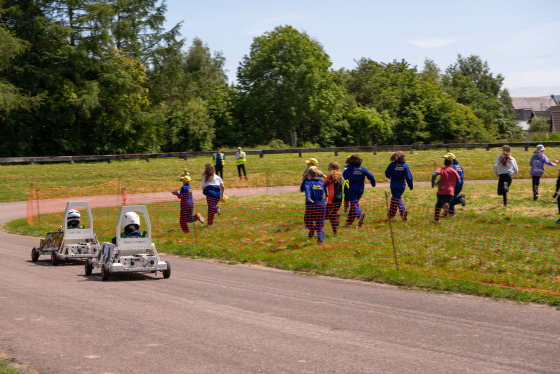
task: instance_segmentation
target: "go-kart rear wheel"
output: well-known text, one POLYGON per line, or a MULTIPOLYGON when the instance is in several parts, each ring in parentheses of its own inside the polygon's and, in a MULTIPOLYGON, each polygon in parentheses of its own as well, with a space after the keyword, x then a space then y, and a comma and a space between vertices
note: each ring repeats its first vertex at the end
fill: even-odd
POLYGON ((165 261, 167 265, 167 267, 166 269, 162 271, 163 275, 163 276, 165 279, 169 278, 171 274, 171 270, 170 263, 167 261, 165 261))
POLYGON ((93 264, 92 260, 88 258, 86 261, 85 268, 85 275, 89 276, 90 275, 92 274, 93 268, 93 264))
POLYGON ((57 266, 59 265, 60 259, 59 253, 55 251, 53 251, 51 255, 51 261, 52 265, 57 266))
POLYGON ((31 252, 31 258, 33 262, 37 262, 40 254, 38 249, 37 248, 33 248, 31 252))
POLYGON ((110 276, 110 270, 108 266, 107 265, 103 265, 101 268, 101 272, 102 280, 104 281, 108 281, 110 276))

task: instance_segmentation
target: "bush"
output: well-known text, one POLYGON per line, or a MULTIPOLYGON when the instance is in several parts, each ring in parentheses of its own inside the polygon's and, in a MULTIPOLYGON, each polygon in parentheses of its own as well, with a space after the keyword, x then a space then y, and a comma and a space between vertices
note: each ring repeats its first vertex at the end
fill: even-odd
POLYGON ((286 145, 282 140, 278 139, 273 139, 273 140, 269 142, 268 147, 272 149, 284 149, 288 147, 286 145))

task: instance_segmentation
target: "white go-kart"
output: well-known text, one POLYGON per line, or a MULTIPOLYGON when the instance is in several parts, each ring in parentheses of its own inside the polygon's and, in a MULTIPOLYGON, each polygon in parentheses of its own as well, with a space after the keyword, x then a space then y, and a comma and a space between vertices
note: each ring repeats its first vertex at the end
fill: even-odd
POLYGON ((145 206, 122 206, 120 210, 119 217, 116 227, 116 231, 115 244, 108 242, 103 243, 97 257, 93 259, 88 259, 85 266, 85 275, 91 275, 94 268, 100 268, 102 280, 107 282, 112 274, 122 273, 143 272, 157 273, 158 271, 162 272, 164 278, 169 278, 171 274, 171 268, 169 262, 160 260, 159 256, 154 244, 151 241, 151 225, 148 213, 145 206), (139 228, 141 221, 140 217, 142 214, 144 218, 145 230, 140 236, 130 237, 126 237, 125 232, 121 233, 121 228, 126 229, 129 225, 134 224, 139 228))
POLYGON ((97 257, 99 253, 99 244, 96 236, 93 232, 93 222, 91 210, 88 202, 68 202, 64 214, 63 224, 58 232, 49 232, 45 238, 40 240, 40 246, 32 249, 31 254, 31 258, 33 262, 38 261, 40 255, 48 254, 51 258, 51 263, 56 266, 60 264, 61 261, 71 259, 89 259, 97 257), (87 211, 87 221, 83 225, 82 216, 78 209, 87 211))

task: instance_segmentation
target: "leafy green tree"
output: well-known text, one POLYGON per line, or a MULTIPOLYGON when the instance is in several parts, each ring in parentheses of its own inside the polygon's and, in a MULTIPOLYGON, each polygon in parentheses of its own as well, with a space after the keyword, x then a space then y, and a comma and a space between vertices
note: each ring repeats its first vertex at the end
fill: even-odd
POLYGON ((163 21, 160 13, 151 15, 155 10, 153 1, 116 2, 87 0, 62 0, 44 1, 22 0, 7 0, 2 3, 2 23, 11 34, 24 42, 26 47, 10 60, 10 69, 0 71, 0 80, 5 79, 14 87, 32 97, 41 98, 41 102, 32 113, 15 109, 2 124, 11 130, 10 137, 4 138, 4 144, 16 144, 7 150, 10 155, 21 154, 25 155, 145 152, 158 151, 164 139, 164 129, 155 119, 149 98, 145 65, 141 61, 149 61, 154 55, 161 57, 174 39, 174 33, 163 33, 160 27, 163 21), (115 4, 128 5, 128 20, 137 19, 141 34, 132 38, 131 34, 114 39, 116 27, 115 4), (132 48, 139 38, 144 42, 141 49, 132 48), (115 48, 119 43, 133 54, 142 54, 133 56, 125 50, 115 48), (149 37, 142 36, 146 29, 154 31, 149 37))
POLYGON ((112 13, 112 19, 110 23, 110 30, 115 48, 126 52, 131 58, 141 61, 144 66, 160 64, 162 59, 182 48, 185 40, 180 38, 180 22, 167 31, 164 30, 165 16, 167 9, 166 1, 154 0, 107 0, 112 13))
POLYGON ((211 53, 209 47, 196 37, 186 53, 179 52, 173 55, 169 55, 161 64, 153 68, 149 74, 150 99, 153 104, 158 106, 156 110, 158 116, 166 128, 166 139, 165 150, 207 150, 212 148, 212 139, 217 132, 218 141, 223 141, 225 136, 231 134, 231 129, 236 123, 232 113, 233 107, 231 97, 233 93, 227 85, 227 77, 223 69, 225 61, 221 53, 211 53), (193 116, 186 116, 185 108, 192 108, 197 111, 193 116), (197 130, 204 128, 205 132, 197 130), (190 137, 187 142, 186 134, 190 137), (187 128, 193 126, 192 131, 187 128))
POLYGON ((27 47, 27 43, 21 39, 13 36, 2 23, 0 26, 0 44, 3 48, 0 48, 0 118, 5 118, 8 113, 13 109, 30 109, 36 106, 41 100, 41 96, 30 97, 24 93, 10 82, 11 69, 10 68, 12 59, 16 56, 24 51, 27 47))
POLYGON ((442 86, 445 92, 449 94, 459 103, 470 107, 477 117, 481 119, 491 136, 513 139, 519 136, 521 132, 515 121, 515 115, 509 94, 506 89, 502 89, 504 77, 500 74, 494 77, 487 63, 482 61, 478 56, 471 56, 464 58, 459 54, 457 62, 446 69, 446 73, 442 77, 442 86))
POLYGON ((290 140, 292 147, 297 146, 298 140, 318 142, 323 126, 332 126, 336 120, 339 101, 342 96, 342 91, 334 82, 334 75, 329 69, 331 65, 330 59, 319 43, 303 33, 290 26, 280 26, 261 36, 254 38, 249 55, 245 55, 237 71, 243 114, 243 121, 247 127, 252 128, 254 142, 263 144, 273 139, 290 140))
MULTIPOLYGON (((471 139, 480 139, 485 133, 482 124, 469 109, 463 107, 455 102, 452 97, 442 92, 432 74, 419 74, 415 67, 411 67, 406 61, 397 61, 387 64, 383 64, 367 59, 360 59, 358 63, 358 67, 347 74, 346 81, 347 90, 356 97, 357 103, 365 108, 375 109, 386 120, 382 122, 392 124, 392 135, 388 133, 376 141, 391 142, 400 144, 467 141, 471 139)), ((437 70, 432 66, 433 71, 437 70)))
POLYGON ((429 59, 425 59, 424 63, 424 67, 422 73, 421 73, 423 78, 432 80, 434 82, 439 84, 440 80, 440 76, 441 70, 433 60, 429 59))
POLYGON ((551 127, 550 123, 544 118, 539 118, 535 117, 530 120, 529 125, 529 131, 532 132, 546 132, 550 131, 550 127, 551 127))

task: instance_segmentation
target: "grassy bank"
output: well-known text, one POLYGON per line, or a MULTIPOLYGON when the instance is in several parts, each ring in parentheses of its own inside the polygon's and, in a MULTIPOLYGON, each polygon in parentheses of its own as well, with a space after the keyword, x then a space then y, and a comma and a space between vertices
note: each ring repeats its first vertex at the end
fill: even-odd
MULTIPOLYGON (((433 206, 435 202, 435 191, 427 186, 418 186, 404 194, 409 214, 408 223, 398 219, 388 222, 386 216, 385 188, 368 189, 360 204, 368 216, 364 228, 342 228, 335 238, 328 222, 325 227, 326 237, 324 245, 318 245, 315 239, 309 239, 303 224, 303 198, 300 193, 254 196, 231 197, 213 226, 196 226, 196 233, 183 234, 178 225, 179 202, 148 204, 153 230, 153 237, 159 251, 195 258, 212 258, 233 263, 252 263, 300 272, 387 283, 407 287, 469 294, 560 306, 560 228, 553 222, 558 216, 555 200, 551 198, 553 182, 541 183, 542 198, 533 202, 530 182, 515 180, 511 188, 509 205, 504 207, 495 192, 495 184, 472 184, 464 186, 468 203, 466 207, 457 207, 457 217, 443 219, 439 225, 433 224, 433 206)), ((62 214, 42 215, 41 226, 29 226, 22 220, 10 223, 5 227, 15 232, 40 236, 60 226, 62 214)), ((96 234, 103 240, 111 240, 118 211, 116 207, 94 209, 96 234)), ((195 210, 206 214, 206 202, 196 201, 195 210)))

